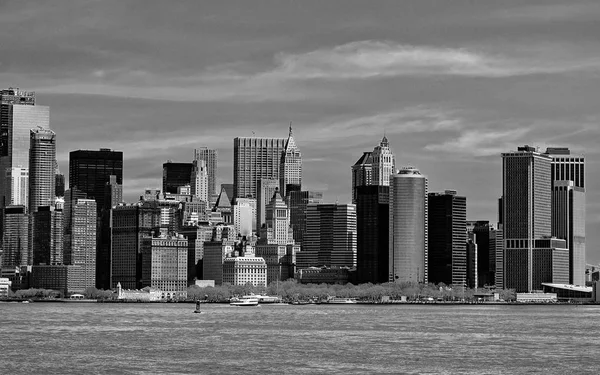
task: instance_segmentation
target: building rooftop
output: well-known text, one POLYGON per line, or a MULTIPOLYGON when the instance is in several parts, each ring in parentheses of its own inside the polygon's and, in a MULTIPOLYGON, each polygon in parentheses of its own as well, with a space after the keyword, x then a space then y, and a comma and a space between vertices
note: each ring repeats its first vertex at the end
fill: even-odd
POLYGON ((542 283, 542 285, 558 289, 568 290, 580 292, 592 293, 592 287, 582 286, 578 285, 566 284, 543 283, 542 283))

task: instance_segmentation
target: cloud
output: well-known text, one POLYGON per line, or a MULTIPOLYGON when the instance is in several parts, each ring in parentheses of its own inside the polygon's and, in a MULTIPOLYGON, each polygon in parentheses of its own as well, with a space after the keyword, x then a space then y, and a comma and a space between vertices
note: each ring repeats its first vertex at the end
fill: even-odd
POLYGON ((498 155, 509 150, 514 149, 516 145, 523 143, 523 138, 529 133, 530 129, 525 127, 520 128, 504 130, 476 129, 471 129, 463 131, 458 137, 438 144, 432 144, 425 146, 425 150, 452 153, 469 154, 475 156, 483 156, 498 155))

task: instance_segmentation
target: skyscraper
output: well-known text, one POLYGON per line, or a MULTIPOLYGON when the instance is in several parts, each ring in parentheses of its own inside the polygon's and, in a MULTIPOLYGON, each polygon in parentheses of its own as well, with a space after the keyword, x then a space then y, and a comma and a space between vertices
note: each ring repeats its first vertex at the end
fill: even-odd
POLYGON ((296 145, 293 137, 291 124, 290 122, 289 133, 281 159, 280 174, 280 193, 283 198, 289 195, 289 191, 301 191, 302 171, 302 157, 300 151, 296 145))
POLYGON ((279 181, 280 175, 281 158, 286 146, 286 139, 280 138, 249 138, 239 137, 234 139, 234 158, 233 162, 234 194, 234 198, 243 198, 247 197, 256 198, 257 194, 257 181, 261 179, 274 179, 279 181))
POLYGON ((323 203, 323 193, 314 191, 292 191, 289 195, 290 221, 290 225, 293 231, 293 238, 296 244, 300 245, 303 241, 303 237, 306 230, 306 211, 309 204, 319 204, 323 203))
POLYGON ((560 148, 547 148, 546 153, 552 157, 552 235, 558 238, 566 240, 569 251, 569 283, 577 285, 585 285, 585 254, 586 250, 585 215, 586 196, 585 183, 585 159, 583 155, 573 155, 568 148, 562 147, 560 148))
POLYGON ((110 214, 112 208, 123 202, 123 186, 117 183, 117 179, 115 175, 111 175, 105 186, 104 197, 104 206, 100 213, 98 231, 99 229, 96 263, 96 287, 100 289, 110 289, 110 279, 111 255, 110 246, 111 242, 110 221, 110 214))
POLYGON ((36 212, 39 206, 52 206, 55 198, 55 179, 54 166, 56 158, 56 134, 52 130, 39 127, 30 131, 30 146, 29 169, 29 203, 28 207, 30 212, 36 212))
POLYGON ((372 184, 373 178, 373 157, 372 152, 364 152, 363 154, 352 167, 352 203, 356 205, 356 188, 359 186, 368 186, 372 184))
POLYGON ((145 237, 141 239, 141 253, 142 257, 141 274, 141 285, 160 289, 164 293, 167 300, 172 298, 187 297, 187 282, 188 240, 180 236, 170 236, 166 235, 159 237, 145 237))
POLYGON ((110 181, 110 175, 116 176, 116 184, 123 185, 123 152, 104 148, 99 150, 83 150, 71 151, 69 157, 69 188, 77 187, 80 190, 86 193, 89 199, 95 199, 97 204, 97 209, 100 210, 105 207, 104 194, 105 185, 110 181))
POLYGON ((77 204, 78 199, 87 199, 87 194, 84 192, 74 187, 75 188, 68 189, 65 193, 64 201, 63 218, 63 262, 68 265, 73 264, 72 255, 73 224, 74 211, 73 207, 77 204))
POLYGON ((518 148, 516 152, 502 153, 503 165, 503 210, 504 257, 503 264, 504 288, 514 288, 518 292, 525 292, 541 288, 541 285, 535 285, 533 280, 536 267, 542 263, 537 261, 535 240, 551 237, 551 157, 537 151, 534 147, 524 146, 518 148))
POLYGON ((237 198, 234 206, 233 207, 233 222, 237 233, 243 236, 251 236, 256 229, 256 200, 252 198, 237 198))
POLYGON ((177 188, 181 186, 187 185, 191 185, 192 177, 193 163, 177 163, 169 161, 163 164, 163 184, 162 188, 164 193, 177 194, 177 188))
MULTIPOLYGON (((495 260, 495 229, 490 225, 489 221, 467 221, 467 234, 477 246, 477 273, 478 287, 482 287, 486 285, 494 285, 495 283, 493 276, 495 260)), ((431 253, 431 242, 430 244, 430 255, 431 253)))
POLYGON ((394 173, 395 167, 395 158, 389 146, 389 143, 386 136, 384 136, 379 145, 375 147, 372 153, 372 179, 371 184, 381 186, 389 186, 390 182, 390 176, 394 173))
POLYGON ((436 284, 441 283, 464 286, 473 284, 467 272, 468 265, 467 260, 467 239, 466 216, 466 197, 457 195, 456 191, 447 190, 443 193, 428 193, 428 282, 436 284))
POLYGON ((33 261, 33 265, 45 264, 50 265, 58 265, 63 264, 64 255, 63 254, 63 211, 60 209, 56 209, 52 206, 39 206, 37 211, 32 214, 33 218, 33 244, 32 249, 33 261))
POLYGON ((96 272, 97 228, 97 214, 96 201, 92 199, 77 199, 71 208, 72 212, 71 231, 71 240, 70 255, 71 265, 76 266, 77 270, 74 274, 76 289, 83 291, 87 288, 96 286, 96 272))
POLYGON ((266 207, 270 202, 275 192, 278 190, 280 185, 278 180, 272 179, 261 179, 257 181, 257 226, 259 230, 266 221, 266 207))
POLYGON ((7 169, 6 177, 6 183, 11 194, 9 198, 13 205, 23 205, 27 207, 29 203, 29 168, 24 168, 14 167, 7 169))
POLYGON ((356 191, 357 229, 357 265, 358 281, 361 283, 383 283, 388 281, 389 263, 389 186, 370 185, 372 186, 357 186, 356 191))
POLYGON ((204 160, 195 159, 192 164, 191 189, 192 195, 205 202, 209 202, 209 197, 212 197, 209 192, 209 183, 210 179, 206 163, 204 160))
POLYGON ((426 177, 413 167, 403 167, 398 173, 393 175, 390 181, 389 220, 389 282, 428 282, 428 241, 427 224, 428 220, 427 197, 428 182, 426 177))
POLYGON ((307 268, 313 266, 342 267, 356 267, 357 252, 356 235, 356 206, 352 204, 309 204, 306 211, 306 231, 303 238, 302 249, 296 256, 298 269, 307 268))
POLYGON ((17 89, 10 88, 0 91, 0 207, 11 205, 11 197, 22 195, 18 193, 13 195, 10 182, 13 177, 12 172, 19 174, 14 178, 21 177, 22 168, 28 168, 29 164, 30 130, 39 127, 47 129, 49 125, 49 107, 35 105, 35 93, 21 91, 17 89))
POLYGON ((208 181, 208 195, 209 199, 217 199, 214 197, 220 193, 216 186, 218 166, 218 155, 216 150, 203 147, 194 150, 194 160, 204 160, 207 169, 208 181))
POLYGON ((3 235, 2 242, 2 263, 0 268, 4 271, 18 266, 31 264, 32 257, 29 253, 29 217, 25 206, 21 205, 19 206, 8 206, 3 209, 2 230, 3 235))

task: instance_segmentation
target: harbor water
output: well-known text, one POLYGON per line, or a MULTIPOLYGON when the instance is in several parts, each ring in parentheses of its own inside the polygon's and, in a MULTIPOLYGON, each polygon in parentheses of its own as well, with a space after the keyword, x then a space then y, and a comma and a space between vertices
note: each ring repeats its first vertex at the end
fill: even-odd
POLYGON ((0 374, 83 374, 230 374, 234 373, 273 374, 423 374, 567 374, 600 374, 600 306, 552 305, 548 306, 488 305, 328 305, 236 307, 218 304, 202 304, 202 314, 194 314, 194 304, 0 303, 0 374))

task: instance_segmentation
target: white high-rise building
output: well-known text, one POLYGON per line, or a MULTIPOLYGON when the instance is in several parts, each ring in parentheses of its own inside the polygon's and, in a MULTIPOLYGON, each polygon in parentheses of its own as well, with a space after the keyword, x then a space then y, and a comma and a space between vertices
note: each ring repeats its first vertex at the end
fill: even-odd
POLYGON ((11 194, 10 199, 7 203, 7 205, 21 205, 28 206, 29 186, 29 168, 14 167, 12 168, 7 168, 6 172, 6 176, 7 186, 10 186, 9 190, 11 194))
POLYGON ((302 169, 302 157, 300 151, 295 143, 292 132, 292 127, 290 122, 289 135, 285 145, 285 148, 282 154, 280 172, 280 193, 285 198, 288 194, 288 190, 301 191, 302 169))
POLYGON ((372 171, 373 175, 371 185, 390 186, 390 176, 394 173, 395 167, 395 158, 389 146, 389 143, 386 136, 384 136, 379 145, 375 147, 372 153, 372 171))
POLYGON ((198 198, 203 201, 208 202, 209 196, 209 180, 208 169, 205 161, 197 159, 193 161, 192 176, 192 195, 198 198))
POLYGON ((233 207, 233 217, 234 225, 236 232, 242 236, 251 236, 256 226, 256 200, 252 198, 237 198, 236 203, 233 207))

